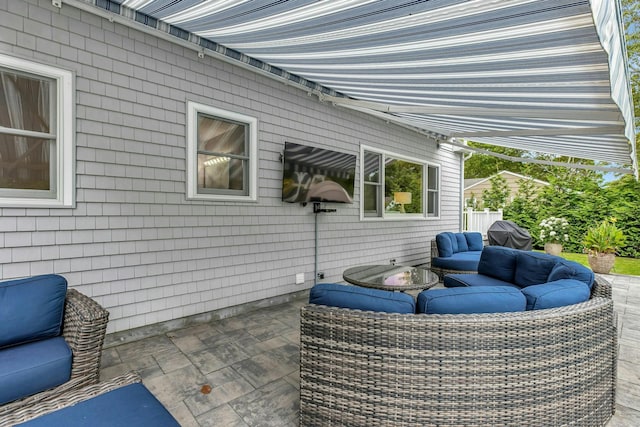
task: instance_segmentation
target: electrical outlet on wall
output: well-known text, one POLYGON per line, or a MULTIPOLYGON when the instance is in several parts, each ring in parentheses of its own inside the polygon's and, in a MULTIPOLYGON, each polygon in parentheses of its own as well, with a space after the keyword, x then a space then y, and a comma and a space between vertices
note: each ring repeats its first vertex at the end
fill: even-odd
POLYGON ((295 279, 295 284, 304 284, 305 279, 304 277, 304 273, 297 273, 295 279))

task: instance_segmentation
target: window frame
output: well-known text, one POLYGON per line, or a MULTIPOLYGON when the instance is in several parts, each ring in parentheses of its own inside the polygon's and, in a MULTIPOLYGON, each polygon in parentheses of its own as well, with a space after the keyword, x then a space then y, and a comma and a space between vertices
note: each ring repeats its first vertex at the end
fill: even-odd
MULTIPOLYGON (((54 81, 56 98, 52 105, 52 123, 56 122, 52 140, 54 146, 50 164, 51 185, 52 189, 48 191, 23 189, 0 189, 0 207, 37 208, 75 208, 75 119, 74 72, 25 59, 0 54, 0 67, 35 77, 54 81)), ((12 128, 0 128, 6 133, 12 134, 12 128)))
POLYGON ((258 123, 257 118, 192 101, 187 101, 187 171, 187 200, 251 202, 257 202, 257 143, 258 145, 257 134, 258 123), (245 175, 248 187, 246 195, 229 194, 229 190, 217 190, 213 189, 206 193, 198 192, 198 167, 197 163, 198 149, 197 135, 198 131, 198 116, 199 112, 225 121, 236 122, 247 126, 248 136, 247 163, 249 170, 245 175))
POLYGON ((441 165, 436 163, 365 145, 361 145, 360 150, 360 221, 385 221, 432 220, 440 218, 441 180, 441 165), (407 214, 387 213, 384 207, 385 181, 386 176, 385 161, 386 157, 422 165, 422 213, 412 214, 407 214), (365 204, 365 185, 374 185, 365 181, 365 153, 374 153, 380 155, 380 182, 376 183, 378 198, 376 209, 377 214, 371 215, 367 215, 364 208, 365 204), (431 215, 428 211, 428 194, 435 191, 437 204, 435 214, 431 215), (428 176, 429 168, 436 168, 436 189, 428 189, 429 180, 428 176))

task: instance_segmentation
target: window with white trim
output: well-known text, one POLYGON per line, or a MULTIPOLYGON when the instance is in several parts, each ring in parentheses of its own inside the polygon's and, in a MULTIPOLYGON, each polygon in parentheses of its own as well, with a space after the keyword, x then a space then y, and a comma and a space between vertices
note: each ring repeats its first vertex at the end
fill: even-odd
POLYGON ((363 218, 402 219, 411 219, 433 217, 439 217, 440 179, 439 181, 440 166, 429 162, 363 146, 361 150, 361 179, 362 187, 361 210, 363 218))
POLYGON ((22 59, 0 54, 0 207, 37 207, 50 208, 74 206, 74 115, 73 72, 22 59))
POLYGON ((252 117, 193 102, 187 102, 187 198, 192 199, 228 201, 257 201, 257 119, 252 117))

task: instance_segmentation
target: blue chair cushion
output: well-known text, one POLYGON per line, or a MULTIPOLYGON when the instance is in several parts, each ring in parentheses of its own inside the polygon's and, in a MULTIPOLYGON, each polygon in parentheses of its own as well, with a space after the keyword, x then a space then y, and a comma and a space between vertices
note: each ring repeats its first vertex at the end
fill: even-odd
POLYGON ((132 426, 141 427, 179 427, 180 425, 166 409, 149 391, 142 383, 133 383, 99 395, 74 405, 57 410, 26 422, 18 425, 33 427, 64 427, 75 426, 98 427, 128 427, 132 426))
POLYGON ((455 233, 455 237, 457 242, 458 247, 458 251, 459 253, 466 252, 469 250, 467 241, 465 235, 462 233, 455 233))
POLYGON ((469 251, 467 252, 460 252, 455 254, 450 257, 437 257, 432 259, 432 266, 443 268, 450 270, 469 271, 477 271, 480 255, 480 251, 469 251))
POLYGON ((6 281, 0 283, 0 348, 41 339, 60 335, 67 288, 67 282, 64 277, 57 275, 42 275, 24 279, 6 281))
POLYGON ((567 260, 560 258, 555 266, 550 273, 547 281, 554 281, 567 278, 575 279, 583 282, 588 285, 591 290, 595 277, 592 270, 576 262, 567 260))
POLYGON ((462 287, 479 287, 496 286, 513 288, 519 290, 519 287, 512 283, 481 274, 463 274, 446 274, 443 281, 445 287, 449 288, 462 287))
POLYGON ((445 232, 441 234, 444 234, 448 236, 451 242, 452 247, 452 251, 454 254, 459 252, 459 246, 458 248, 457 238, 455 237, 455 233, 451 232, 445 232))
POLYGON ((453 254, 453 246, 449 234, 445 233, 441 233, 436 236, 436 241, 438 252, 439 257, 451 257, 453 254))
POLYGON ((518 251, 514 249, 500 246, 487 246, 483 248, 478 267, 478 273, 483 274, 510 283, 514 283, 514 278, 516 266, 516 258, 518 251))
POLYGON ((394 313, 415 313, 415 302, 413 297, 405 293, 374 289, 330 283, 319 283, 310 289, 309 303, 313 304, 361 310, 394 313))
POLYGON ((482 251, 484 246, 483 238, 481 233, 477 232, 465 232, 464 235, 467 241, 468 251, 482 251))
POLYGON ((71 377, 72 351, 62 337, 55 337, 5 348, 0 351, 0 404, 2 404, 40 392, 67 382, 71 377))
POLYGON ((486 286, 484 287, 474 287, 443 289, 432 289, 421 292, 417 298, 417 312, 429 314, 461 314, 484 313, 511 312, 524 311, 526 306, 526 299, 520 290, 510 287, 500 287, 486 286))
POLYGON ((551 272, 555 266, 559 261, 559 257, 546 254, 526 251, 520 251, 517 253, 514 283, 521 287, 546 283, 551 272))
POLYGON ((527 301, 527 310, 537 310, 565 306, 586 301, 590 298, 590 288, 585 283, 575 279, 562 279, 555 281, 537 285, 528 286, 521 290, 527 301))

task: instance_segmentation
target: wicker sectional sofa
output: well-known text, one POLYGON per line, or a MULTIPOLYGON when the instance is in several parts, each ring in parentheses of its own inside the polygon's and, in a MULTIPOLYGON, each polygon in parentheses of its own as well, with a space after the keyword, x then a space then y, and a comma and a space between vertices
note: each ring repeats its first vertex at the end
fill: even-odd
POLYGON ((310 304, 301 309, 301 409, 300 425, 382 426, 537 425, 545 426, 564 425, 594 426, 605 424, 614 412, 616 371, 616 328, 610 284, 597 276, 589 301, 551 309, 506 313, 466 314, 404 314, 366 311, 310 304))

